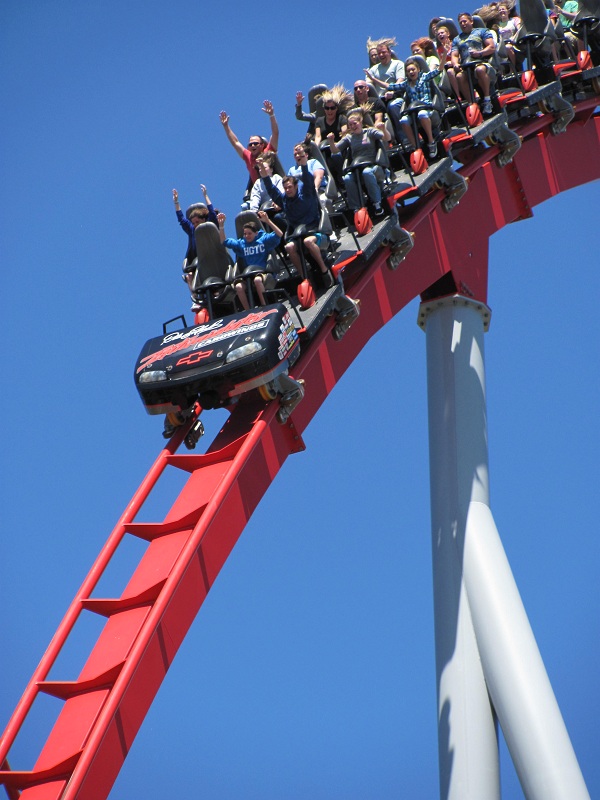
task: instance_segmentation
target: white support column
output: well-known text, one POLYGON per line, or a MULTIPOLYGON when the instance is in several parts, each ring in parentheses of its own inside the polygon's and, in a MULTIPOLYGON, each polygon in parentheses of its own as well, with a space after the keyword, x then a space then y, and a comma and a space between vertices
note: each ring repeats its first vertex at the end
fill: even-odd
MULTIPOLYGON (((487 488, 487 449, 480 435, 486 426, 480 418, 482 383, 476 373, 463 380, 469 369, 470 352, 466 342, 474 337, 472 331, 466 332, 462 321, 454 322, 457 309, 442 302, 433 306, 421 306, 420 323, 426 328, 427 349, 433 576, 438 710, 438 736, 440 783, 440 797, 444 800, 500 800, 499 762, 496 723, 486 686, 473 626, 472 614, 463 579, 463 548, 468 504, 473 490, 482 500, 487 488), (460 370, 454 361, 466 360, 465 368, 460 370)), ((482 329, 482 321, 478 313, 469 308, 467 316, 476 318, 470 322, 482 329)))
POLYGON ((496 712, 527 800, 589 800, 589 796, 489 508, 488 455, 483 335, 491 315, 485 304, 458 295, 421 305, 419 323, 427 332, 427 353, 434 590, 441 796, 445 800, 500 797, 498 757, 494 717, 496 712))

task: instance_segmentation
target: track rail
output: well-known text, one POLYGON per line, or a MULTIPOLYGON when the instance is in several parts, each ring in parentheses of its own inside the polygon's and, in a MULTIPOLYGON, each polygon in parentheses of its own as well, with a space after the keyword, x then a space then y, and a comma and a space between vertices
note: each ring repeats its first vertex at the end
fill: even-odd
POLYGON ((99 800, 107 797, 146 714, 175 655, 206 596, 254 510, 288 456, 303 449, 302 433, 339 379, 376 332, 417 295, 428 296, 439 281, 486 303, 489 237, 505 225, 531 216, 533 207, 558 193, 600 178, 600 116, 595 99, 580 102, 566 134, 557 137, 550 134, 551 117, 545 115, 518 129, 524 144, 512 163, 501 170, 495 162, 497 147, 475 152, 460 172, 471 180, 468 192, 450 215, 442 211, 443 194, 440 190, 409 207, 400 222, 416 234, 415 247, 395 272, 387 268, 388 248, 378 251, 348 293, 361 300, 361 315, 348 335, 338 343, 330 336, 334 321, 328 321, 302 354, 293 375, 306 381, 307 395, 284 427, 276 423, 276 402, 266 405, 255 392, 243 397, 205 455, 177 455, 184 431, 177 434, 160 454, 115 527, 63 619, 0 740, 0 780, 12 800, 99 800), (15 739, 40 692, 60 698, 64 703, 31 771, 10 769, 8 758, 15 739), (49 673, 83 611, 108 618, 77 680, 48 680, 49 673), (120 598, 92 597, 99 580, 126 535, 147 541, 147 547, 120 598), (181 469, 190 476, 162 522, 135 523, 136 515, 167 469, 181 469))

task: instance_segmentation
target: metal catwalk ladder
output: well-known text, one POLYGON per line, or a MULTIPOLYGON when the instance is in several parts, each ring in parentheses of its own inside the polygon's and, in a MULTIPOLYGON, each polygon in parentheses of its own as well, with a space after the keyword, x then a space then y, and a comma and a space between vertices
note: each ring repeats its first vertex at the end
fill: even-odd
POLYGON ((10 771, 3 752, 1 777, 10 797, 45 799, 64 797, 106 797, 160 685, 195 616, 256 505, 290 453, 304 448, 292 424, 268 426, 275 414, 276 404, 265 410, 265 403, 249 402, 229 419, 210 451, 203 455, 176 454, 183 431, 162 451, 106 543, 73 602, 29 684, 5 735, 6 740, 17 730, 40 692, 63 700, 63 706, 32 771, 10 771), (77 680, 48 680, 49 672, 82 613, 87 611, 106 618, 106 623, 77 680), (126 536, 138 537, 149 544, 120 597, 93 597, 95 586, 126 536), (162 522, 137 523, 134 518, 169 467, 189 473, 186 484, 162 522))

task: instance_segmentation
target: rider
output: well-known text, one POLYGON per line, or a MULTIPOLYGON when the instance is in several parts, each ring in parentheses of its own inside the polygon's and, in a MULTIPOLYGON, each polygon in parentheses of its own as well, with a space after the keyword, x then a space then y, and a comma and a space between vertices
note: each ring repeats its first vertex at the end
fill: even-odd
POLYGON ((249 137, 248 147, 244 147, 229 126, 229 115, 224 111, 220 111, 220 119, 228 139, 248 169, 250 189, 258 177, 258 171, 256 165, 257 156, 266 151, 278 151, 279 129, 271 101, 265 99, 262 109, 269 117, 271 126, 271 138, 267 141, 264 137, 253 135, 249 137))
POLYGON ((306 165, 314 180, 315 188, 317 192, 324 191, 328 181, 328 177, 323 166, 322 162, 315 158, 311 158, 308 145, 304 142, 300 142, 294 146, 293 154, 296 164, 288 169, 288 175, 294 176, 300 179, 302 172, 302 167, 306 165))
MULTIPOLYGON (((401 83, 390 85, 390 97, 395 91, 404 90, 409 103, 433 105, 432 82, 441 72, 437 67, 426 72, 422 72, 418 57, 409 57, 405 63, 405 68, 407 79, 401 83)), ((439 114, 432 109, 421 108, 418 112, 418 121, 426 136, 428 144, 428 154, 430 158, 435 158, 437 151, 437 146, 434 141, 432 122, 439 122, 439 114)), ((400 122, 408 139, 413 147, 417 146, 411 124, 406 118, 402 118, 400 122)))
POLYGON ((474 28, 473 16, 469 13, 464 12, 459 15, 458 20, 461 31, 453 40, 451 57, 461 96, 474 102, 474 98, 470 88, 466 71, 461 68, 472 61, 482 62, 475 66, 473 79, 478 85, 483 96, 482 111, 485 116, 493 113, 490 95, 490 89, 495 70, 486 60, 493 56, 496 51, 496 45, 493 33, 488 28, 474 28))
POLYGON ((328 246, 328 236, 318 231, 321 215, 321 209, 313 175, 309 171, 308 165, 304 163, 301 167, 301 177, 286 175, 283 180, 283 192, 279 191, 273 184, 264 166, 259 164, 260 175, 273 202, 282 208, 288 223, 288 236, 301 226, 306 230, 297 241, 288 241, 285 248, 293 264, 300 274, 302 272, 302 265, 298 248, 301 239, 322 273, 325 289, 334 285, 334 279, 323 259, 320 248, 328 246))
MULTIPOLYGON (((349 148, 352 163, 364 165, 361 170, 367 194, 373 205, 376 216, 382 216, 384 211, 381 205, 382 196, 379 182, 384 177, 382 168, 377 163, 377 142, 390 140, 391 136, 384 123, 377 123, 375 127, 363 127, 364 115, 362 110, 357 109, 349 112, 348 117, 348 125, 349 131, 337 144, 331 133, 328 138, 332 153, 345 153, 349 148)), ((355 211, 362 207, 361 198, 356 176, 352 173, 343 176, 347 194, 348 204, 351 210, 355 211)))
MULTIPOLYGON (((186 253, 183 278, 191 292, 194 272, 185 268, 189 267, 197 256, 195 236, 195 229, 202 223, 211 222, 218 225, 217 214, 211 202, 205 185, 201 184, 201 189, 206 203, 195 203, 188 207, 184 216, 180 206, 177 188, 172 190, 173 199, 177 218, 182 229, 188 236, 188 244, 186 253)), ((194 300, 193 311, 198 311, 197 304, 194 300)))
MULTIPOLYGON (((261 305, 266 305, 264 293, 265 285, 270 274, 267 264, 269 253, 276 248, 281 240, 283 233, 264 211, 258 211, 258 216, 263 225, 267 225, 271 228, 271 232, 267 232, 261 229, 255 221, 249 220, 243 224, 243 235, 240 239, 226 238, 224 226, 227 216, 221 212, 218 216, 218 224, 221 243, 243 258, 247 267, 259 267, 264 271, 254 276, 254 282, 261 305)), ((239 300, 245 310, 249 310, 250 307, 243 280, 239 280, 234 283, 234 287, 239 300)))

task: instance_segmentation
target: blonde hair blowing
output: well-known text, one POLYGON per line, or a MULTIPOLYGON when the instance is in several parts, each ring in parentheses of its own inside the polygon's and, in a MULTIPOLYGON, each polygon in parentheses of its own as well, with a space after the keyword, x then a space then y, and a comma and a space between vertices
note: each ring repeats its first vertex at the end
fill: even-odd
POLYGON ((367 40, 366 48, 368 53, 372 48, 376 48, 382 45, 387 46, 390 50, 397 45, 396 37, 386 37, 374 40, 369 37, 367 40))
POLYGON ((330 89, 325 90, 322 94, 318 95, 315 99, 321 99, 324 105, 329 101, 334 102, 338 107, 339 112, 345 114, 347 110, 354 105, 354 99, 352 94, 341 84, 336 84, 330 89))

